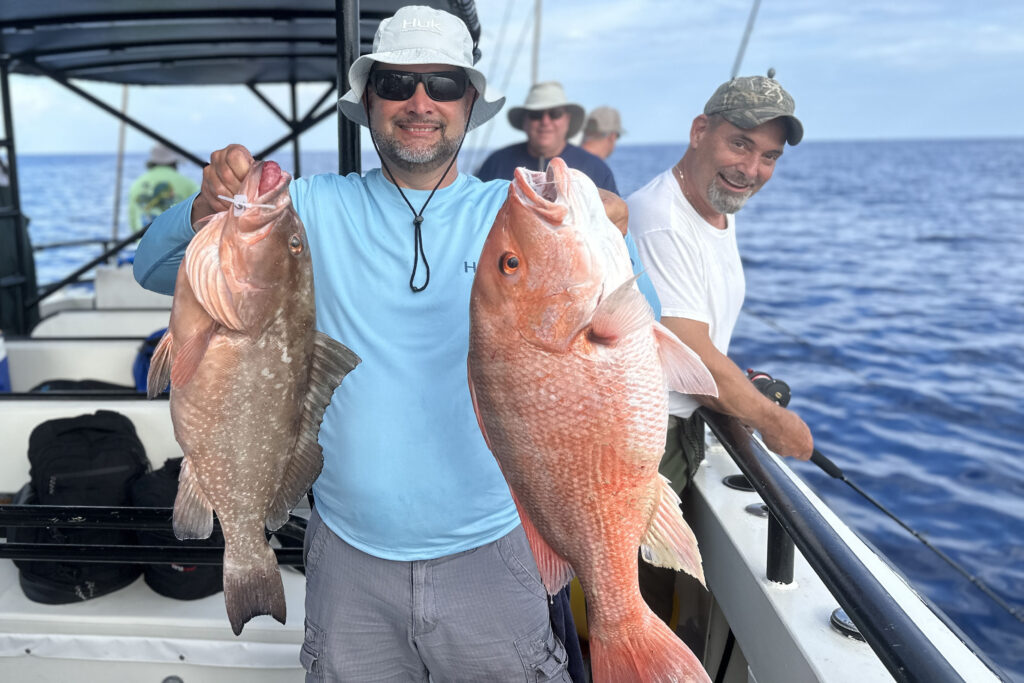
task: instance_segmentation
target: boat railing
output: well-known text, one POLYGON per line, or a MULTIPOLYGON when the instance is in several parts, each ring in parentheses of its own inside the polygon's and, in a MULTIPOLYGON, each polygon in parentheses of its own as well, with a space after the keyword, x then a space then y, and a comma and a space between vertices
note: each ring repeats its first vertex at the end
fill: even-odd
MULTIPOLYGON (((149 226, 146 226, 124 238, 116 240, 78 240, 74 242, 93 243, 100 241, 104 242, 104 251, 98 256, 90 260, 59 281, 41 288, 38 294, 30 299, 24 304, 25 308, 29 309, 66 286, 81 282, 84 275, 97 266, 108 262, 127 246, 140 239, 145 233, 149 226)), ((54 243, 42 246, 50 248, 55 248, 59 246, 70 246, 73 242, 54 243)))
POLYGON ((963 681, 961 677, 929 637, 897 601, 788 474, 783 471, 784 466, 761 445, 737 419, 699 408, 701 416, 735 462, 751 486, 761 497, 769 511, 766 578, 779 583, 790 583, 793 576, 794 546, 802 555, 856 626, 862 636, 897 681, 963 681))
POLYGON ((107 238, 95 237, 72 240, 52 242, 41 244, 33 244, 32 248, 34 252, 42 252, 57 249, 86 246, 100 245, 104 250, 108 249, 110 245, 117 241, 112 238, 107 238))

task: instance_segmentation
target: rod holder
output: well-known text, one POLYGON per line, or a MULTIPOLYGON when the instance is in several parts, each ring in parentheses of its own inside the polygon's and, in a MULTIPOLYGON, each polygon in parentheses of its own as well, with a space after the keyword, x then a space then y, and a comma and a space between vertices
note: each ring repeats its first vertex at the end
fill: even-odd
POLYGON ((793 583, 795 549, 794 542, 773 513, 768 514, 768 528, 766 574, 767 578, 774 582, 787 585, 793 583))

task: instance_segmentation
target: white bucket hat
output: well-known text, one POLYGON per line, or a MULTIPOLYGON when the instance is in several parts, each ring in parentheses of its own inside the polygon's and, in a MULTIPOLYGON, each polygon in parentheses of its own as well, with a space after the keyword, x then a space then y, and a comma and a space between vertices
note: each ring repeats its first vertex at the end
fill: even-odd
POLYGON ((440 64, 461 68, 466 72, 471 83, 479 94, 467 126, 467 132, 492 118, 503 106, 505 98, 496 94, 490 100, 484 74, 473 67, 473 41, 463 21, 450 13, 423 6, 406 6, 399 9, 393 17, 383 19, 376 32, 371 53, 360 56, 352 65, 348 73, 351 89, 339 99, 339 108, 348 119, 362 126, 369 126, 362 100, 371 67, 377 62, 401 65, 440 64))
POLYGON ((529 91, 524 106, 511 108, 508 112, 508 120, 513 127, 520 130, 524 130, 523 124, 527 111, 542 111, 559 107, 565 108, 570 115, 570 122, 566 138, 571 138, 579 132, 583 124, 585 113, 584 108, 578 104, 569 102, 561 84, 555 81, 535 83, 529 91))

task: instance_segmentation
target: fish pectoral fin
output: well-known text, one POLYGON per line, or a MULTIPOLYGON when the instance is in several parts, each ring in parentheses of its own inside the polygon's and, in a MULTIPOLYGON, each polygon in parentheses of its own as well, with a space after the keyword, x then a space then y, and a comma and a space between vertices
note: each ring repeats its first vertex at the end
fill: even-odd
POLYGON ((173 348, 173 336, 168 328, 153 352, 147 378, 147 398, 152 399, 159 395, 169 384, 171 373, 171 355, 173 348))
POLYGON ((695 536, 683 517, 680 508, 680 498, 671 487, 669 480, 661 476, 661 485, 659 502, 647 531, 641 542, 641 555, 645 561, 656 566, 685 571, 705 585, 702 562, 695 536))
POLYGON ((280 485, 268 510, 265 522, 268 529, 274 531, 286 522, 290 511, 306 493, 321 471, 323 462, 322 450, 318 442, 318 436, 324 413, 334 392, 346 375, 361 362, 360 357, 339 342, 317 330, 315 334, 313 355, 310 364, 310 375, 308 389, 304 400, 300 426, 294 448, 286 466, 280 485))
POLYGON ((626 281, 600 302, 594 313, 590 325, 589 337, 593 342, 608 345, 613 345, 633 332, 648 327, 654 320, 653 311, 643 295, 634 284, 639 276, 637 275, 626 281))
POLYGON ((490 443, 479 408, 475 391, 475 387, 472 378, 472 369, 468 367, 470 362, 467 356, 467 373, 469 390, 473 408, 480 431, 489 450, 493 450, 490 443))
POLYGON ((217 323, 211 319, 207 325, 196 330, 179 348, 170 372, 171 387, 181 387, 188 383, 194 375, 208 348, 210 339, 216 327, 217 323))
POLYGON ((542 536, 512 491, 512 496, 518 510, 521 522, 533 553, 542 581, 549 595, 555 595, 570 582, 575 575, 572 566, 553 549, 542 536))
POLYGON ((179 477, 178 490, 174 504, 173 521, 173 528, 175 535, 179 540, 192 539, 204 539, 209 537, 213 530, 213 509, 202 490, 193 472, 187 456, 183 461, 179 477))
POLYGON ((692 350, 667 328, 660 323, 654 322, 654 331, 662 366, 668 380, 669 389, 682 393, 707 395, 717 397, 718 391, 714 378, 697 353, 692 350))

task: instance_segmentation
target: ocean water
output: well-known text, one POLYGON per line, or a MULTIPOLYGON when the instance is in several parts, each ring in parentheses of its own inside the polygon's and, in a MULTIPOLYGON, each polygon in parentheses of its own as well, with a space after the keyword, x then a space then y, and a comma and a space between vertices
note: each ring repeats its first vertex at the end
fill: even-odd
MULTIPOLYGON (((729 354, 739 365, 769 372, 792 386, 792 407, 811 427, 818 449, 845 470, 847 476, 1024 615, 1024 268, 1024 140, 806 143, 786 151, 771 182, 737 215, 738 236, 747 276, 747 297, 729 354)), ((840 516, 877 548, 1013 679, 1024 681, 1024 626, 919 542, 841 482, 830 478, 810 463, 791 464, 840 516)), ((115 156, 22 156, 19 167, 24 210, 30 217, 34 245, 70 239, 111 237, 115 156)), ((680 158, 683 145, 620 146, 609 161, 624 196, 680 158)), ((53 282, 99 251, 95 246, 46 251, 37 257, 40 283, 53 282)), ((119 234, 126 234, 124 202, 130 181, 143 171, 144 154, 125 157, 119 234)), ((304 175, 337 170, 332 152, 311 152, 303 155, 304 175)), ((187 166, 183 172, 199 180, 200 170, 187 166)), ((364 169, 376 165, 372 155, 364 155, 364 169)), ((290 154, 278 160, 289 171, 290 154)))

